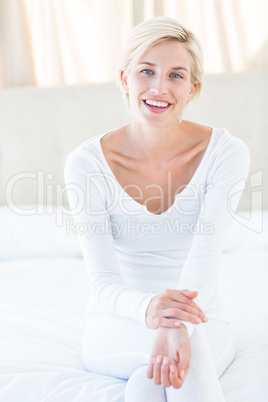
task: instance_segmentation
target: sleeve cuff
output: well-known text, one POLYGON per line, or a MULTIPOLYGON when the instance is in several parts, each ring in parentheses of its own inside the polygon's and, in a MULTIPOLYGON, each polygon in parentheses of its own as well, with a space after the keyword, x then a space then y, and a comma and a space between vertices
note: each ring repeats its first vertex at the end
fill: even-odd
POLYGON ((153 297, 157 296, 160 293, 150 293, 143 301, 140 310, 140 314, 139 321, 143 324, 148 328, 146 322, 146 315, 147 309, 153 297))
POLYGON ((180 322, 186 326, 188 333, 188 334, 190 338, 194 330, 194 324, 191 323, 187 321, 179 320, 180 322))

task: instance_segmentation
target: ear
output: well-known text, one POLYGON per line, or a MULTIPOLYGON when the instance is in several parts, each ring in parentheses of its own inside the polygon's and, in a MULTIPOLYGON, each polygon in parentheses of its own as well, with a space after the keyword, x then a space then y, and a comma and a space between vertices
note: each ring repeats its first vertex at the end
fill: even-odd
POLYGON ((189 102, 193 97, 196 91, 198 84, 199 83, 194 83, 196 84, 191 84, 190 92, 189 93, 187 98, 187 102, 189 102))
POLYGON ((120 74, 120 78, 121 84, 123 88, 126 93, 129 93, 128 83, 128 79, 127 74, 123 71, 121 69, 120 74))

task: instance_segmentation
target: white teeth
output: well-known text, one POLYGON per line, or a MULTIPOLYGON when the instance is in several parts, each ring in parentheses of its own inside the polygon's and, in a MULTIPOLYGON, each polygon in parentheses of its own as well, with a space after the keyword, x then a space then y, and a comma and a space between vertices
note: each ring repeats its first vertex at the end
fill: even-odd
POLYGON ((170 104, 165 102, 160 102, 149 100, 145 100, 145 102, 149 105, 160 107, 166 107, 170 104))

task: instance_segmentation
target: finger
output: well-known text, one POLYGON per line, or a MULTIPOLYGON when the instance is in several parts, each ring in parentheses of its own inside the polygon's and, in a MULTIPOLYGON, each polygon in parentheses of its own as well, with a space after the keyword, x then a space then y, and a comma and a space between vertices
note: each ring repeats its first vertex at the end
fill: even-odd
POLYGON ((154 366, 156 359, 155 357, 152 357, 149 362, 147 370, 147 374, 146 372, 148 378, 152 379, 153 378, 154 366))
POLYGON ((207 322, 207 318, 205 314, 204 314, 202 310, 195 308, 195 306, 194 305, 190 305, 179 303, 178 302, 179 306, 179 310, 180 309, 191 315, 200 319, 201 321, 206 322, 207 322))
POLYGON ((172 328, 177 328, 181 326, 181 322, 176 319, 174 319, 171 317, 157 317, 154 321, 155 325, 157 328, 161 327, 172 328))
MULTIPOLYGON (((198 293, 196 292, 191 292, 190 294, 186 291, 182 291, 182 292, 178 290, 167 289, 163 292, 162 293, 160 298, 159 296, 155 302, 155 309, 157 312, 157 316, 160 311, 173 306, 175 301, 175 307, 178 302, 181 306, 189 306, 202 314, 204 314, 203 310, 189 297, 187 295, 193 294, 194 295, 198 293), (184 296, 183 292, 187 292, 184 296)), ((162 315, 164 316, 163 312, 162 315)))
POLYGON ((155 384, 160 385, 161 383, 161 370, 162 356, 157 356, 156 361, 154 365, 153 377, 155 384))
POLYGON ((183 379, 179 376, 179 372, 178 368, 174 365, 171 365, 170 368, 169 378, 172 386, 176 389, 180 388, 181 387, 183 383, 183 379))
POLYGON ((192 291, 185 289, 184 290, 180 290, 181 293, 192 299, 196 298, 198 296, 198 292, 196 291, 192 291))
MULTIPOLYGON (((197 309, 194 304, 185 303, 172 300, 168 302, 166 300, 166 304, 159 309, 158 308, 157 313, 154 319, 155 320, 160 318, 162 317, 167 318, 186 319, 180 316, 180 311, 184 311, 190 314, 199 318, 203 321, 206 322, 207 320, 205 315, 202 310, 201 311, 198 307, 197 309)), ((159 322, 157 326, 162 326, 159 322)))
POLYGON ((178 367, 180 374, 178 375, 182 376, 186 376, 189 370, 190 361, 191 355, 190 349, 186 348, 181 348, 179 351, 180 363, 179 361, 178 367), (183 373, 180 372, 185 372, 183 373))
MULTIPOLYGON (((194 314, 186 312, 180 309, 172 308, 165 310, 165 314, 166 318, 174 318, 172 319, 182 320, 190 322, 194 324, 198 324, 202 322, 202 321, 206 323, 207 319, 204 314, 194 313, 194 314)), ((159 326, 162 326, 161 323, 163 320, 161 320, 159 316, 158 323, 159 321, 159 326)))
POLYGON ((169 358, 165 356, 162 363, 161 368, 161 383, 163 387, 168 387, 172 384, 171 383, 169 379, 170 362, 169 358))
POLYGON ((204 317, 205 315, 205 314, 197 305, 190 303, 192 304, 187 304, 179 303, 181 309, 191 314, 198 316, 200 318, 204 317))
POLYGON ((198 293, 199 292, 184 293, 184 291, 181 291, 182 294, 186 297, 185 304, 189 304, 190 306, 203 313, 203 311, 193 299, 196 297, 197 297, 198 293), (191 297, 191 293, 194 294, 194 297, 191 297))
POLYGON ((198 311, 203 312, 201 308, 191 299, 193 298, 188 297, 189 293, 185 292, 187 293, 184 294, 185 291, 171 290, 168 294, 171 299, 177 302, 182 302, 180 303, 188 304, 197 309, 198 311))
POLYGON ((177 302, 172 300, 160 309, 158 310, 158 314, 162 316, 165 316, 167 308, 168 309, 172 309, 181 310, 197 316, 199 317, 203 317, 204 315, 204 313, 197 308, 191 303, 184 303, 181 301, 177 302))

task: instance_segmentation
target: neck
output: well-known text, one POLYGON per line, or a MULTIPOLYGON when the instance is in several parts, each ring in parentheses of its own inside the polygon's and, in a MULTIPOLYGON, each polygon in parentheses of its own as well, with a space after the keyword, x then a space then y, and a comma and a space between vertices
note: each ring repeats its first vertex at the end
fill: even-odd
POLYGON ((178 140, 183 135, 183 122, 176 121, 171 125, 164 127, 155 127, 138 124, 132 121, 126 128, 125 134, 126 133, 128 144, 134 155, 149 162, 160 162, 173 156, 178 148, 178 140))

